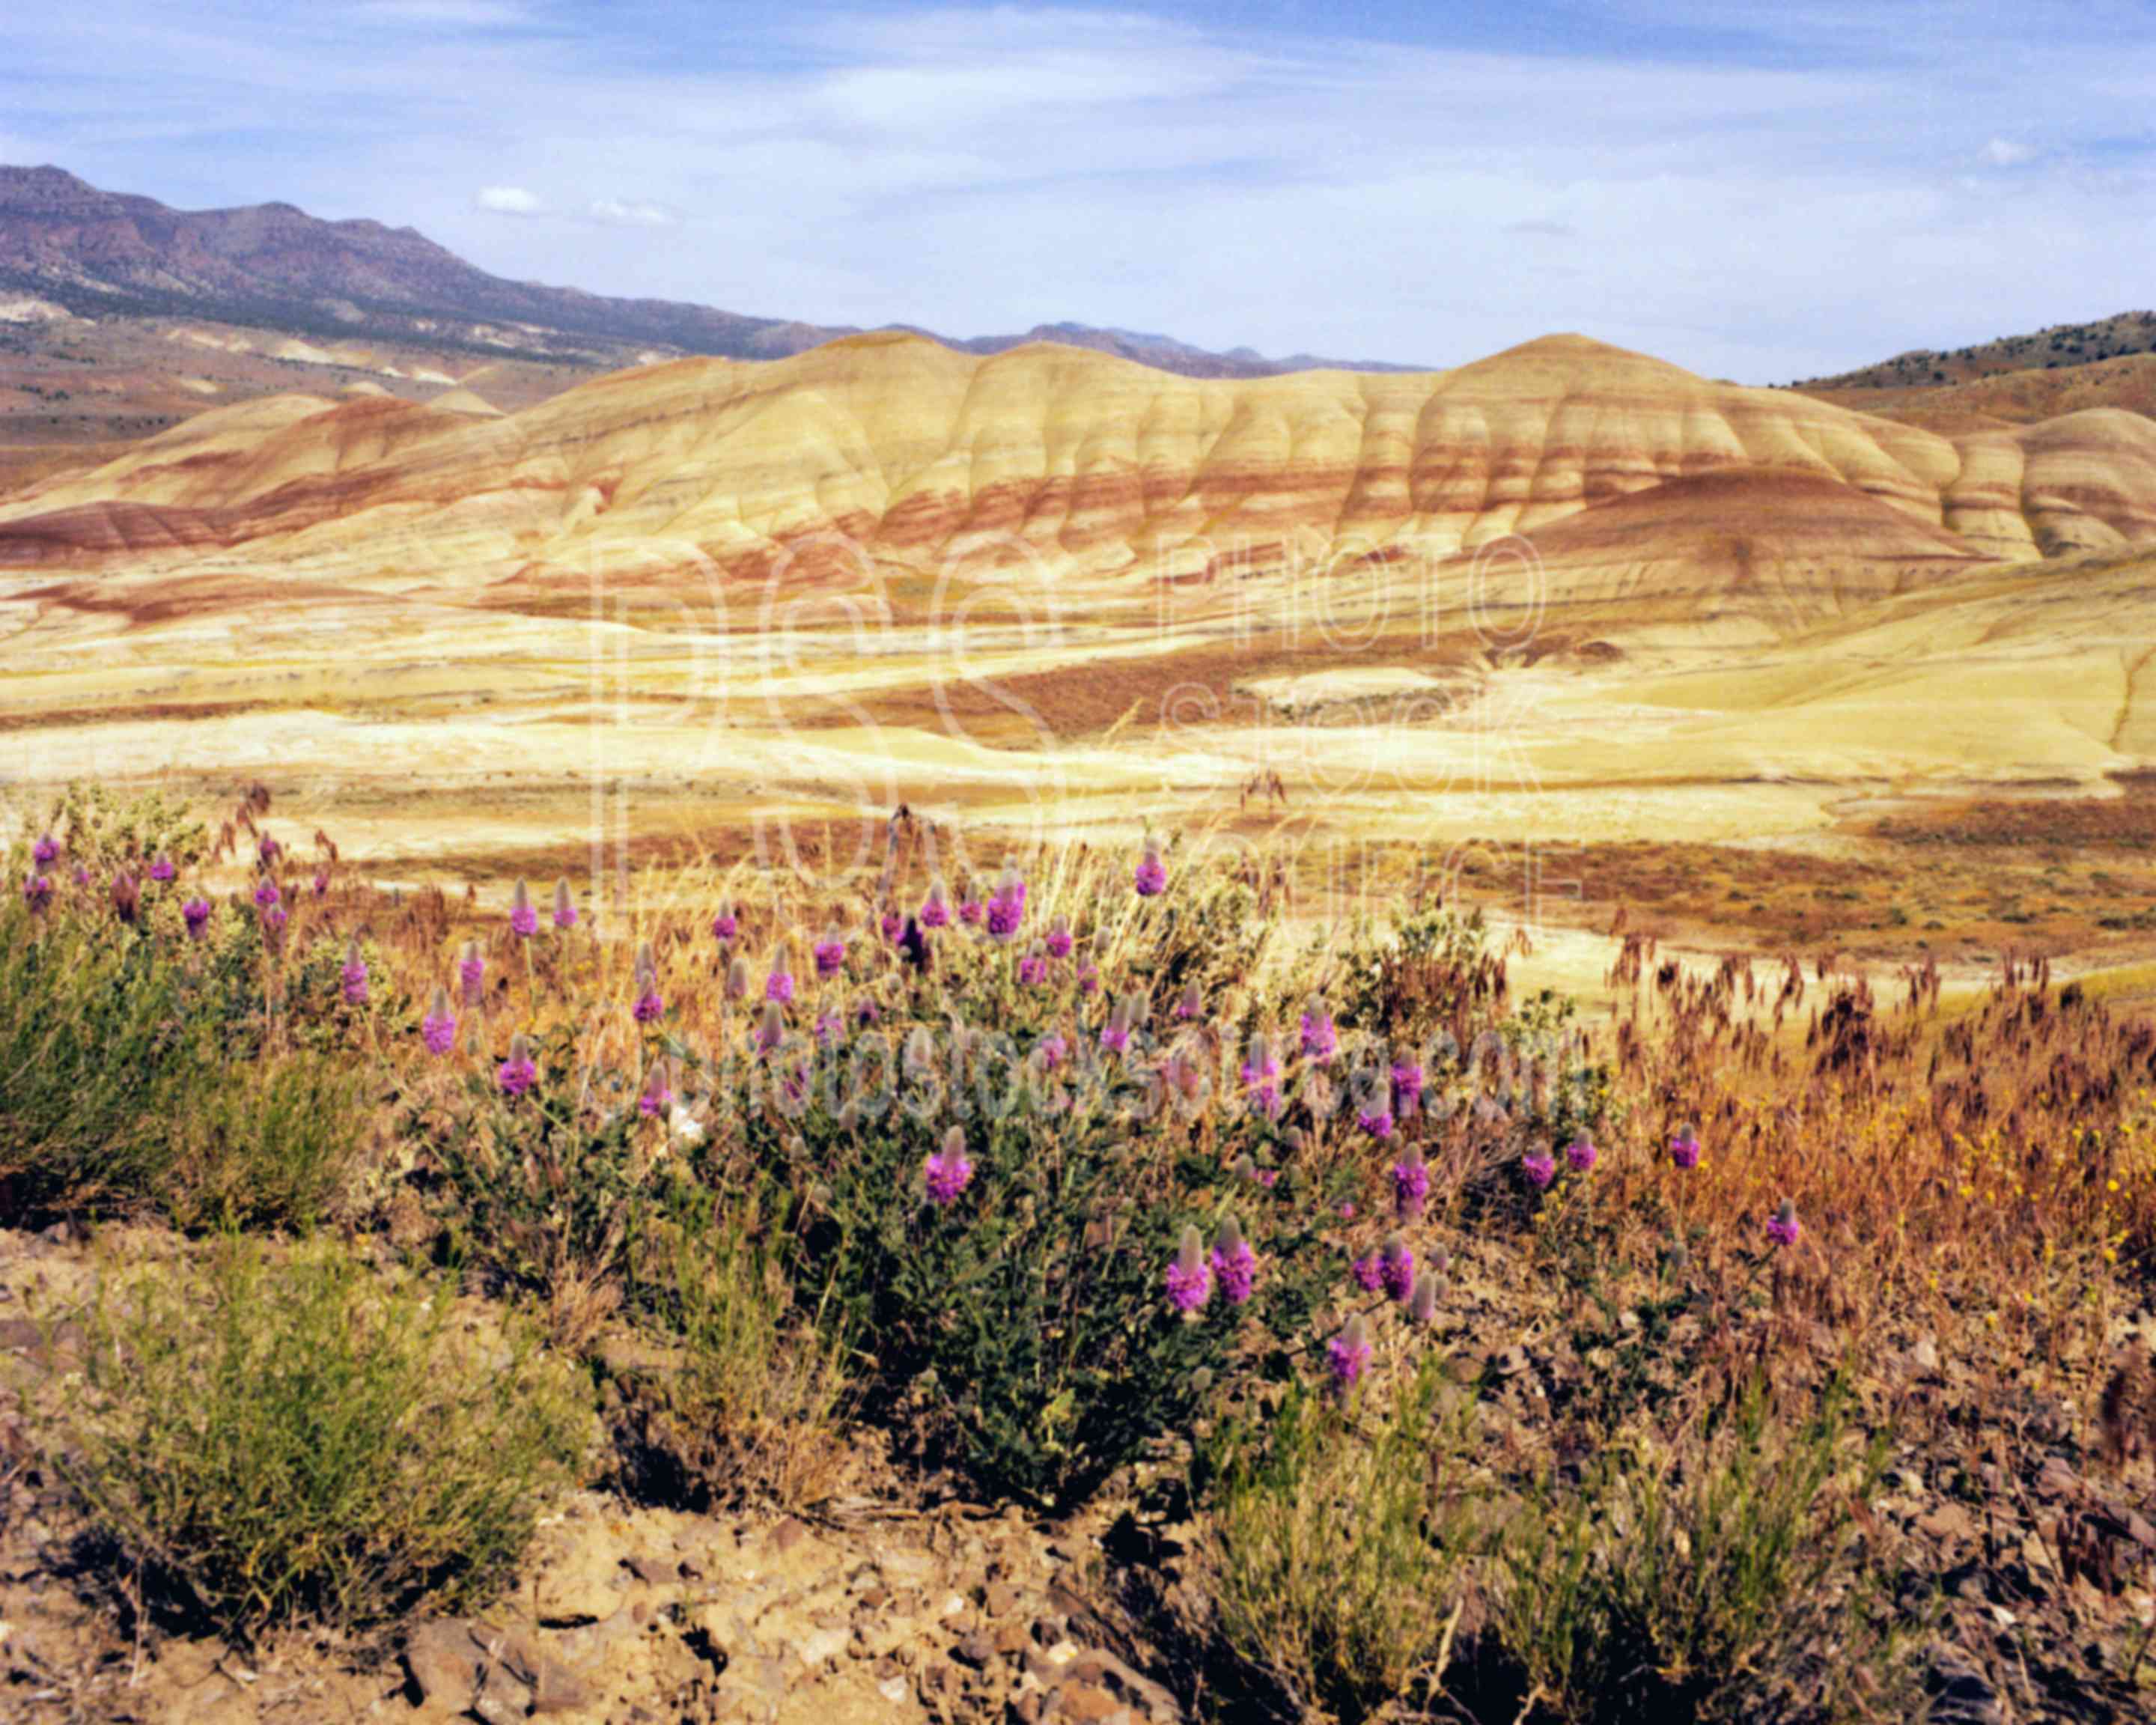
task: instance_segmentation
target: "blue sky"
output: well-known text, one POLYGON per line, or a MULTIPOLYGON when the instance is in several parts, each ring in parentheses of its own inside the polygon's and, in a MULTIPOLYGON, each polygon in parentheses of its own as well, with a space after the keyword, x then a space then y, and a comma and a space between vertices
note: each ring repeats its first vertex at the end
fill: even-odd
POLYGON ((1575 329, 1717 375, 1764 382, 2156 302, 2156 3, 1811 3, 1767 7, 1254 3, 1174 8, 592 3, 554 0, 361 0, 332 8, 254 0, 18 7, 0 64, 0 162, 55 162, 100 184, 190 208, 283 198, 318 213, 407 223, 499 274, 828 322, 912 322, 959 335, 1008 331, 1063 318, 1168 332, 1204 344, 1450 365, 1552 330, 1575 329))

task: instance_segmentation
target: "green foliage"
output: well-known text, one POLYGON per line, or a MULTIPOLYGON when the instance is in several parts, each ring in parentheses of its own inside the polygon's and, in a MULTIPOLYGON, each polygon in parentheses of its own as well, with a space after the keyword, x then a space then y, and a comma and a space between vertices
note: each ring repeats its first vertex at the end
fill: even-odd
POLYGON ((794 1507, 824 1497, 844 1475, 846 1450, 839 1428, 850 1399, 841 1343, 795 1307, 790 1290, 756 1235, 755 1219, 718 1203, 706 1189, 681 1182, 639 1245, 632 1298, 636 1341, 653 1343, 657 1357, 646 1360, 639 1347, 618 1372, 634 1434, 639 1482, 670 1498, 702 1504, 760 1496, 794 1507))
POLYGON ((254 1034, 232 1034, 234 1025, 259 1024, 251 968, 218 943, 182 944, 152 910, 138 927, 93 910, 57 908, 38 918, 15 902, 0 907, 0 1216, 147 1201, 167 1206, 180 1219, 305 1224, 316 1219, 336 1197, 364 1131, 361 1079, 327 1054, 270 1054, 254 1034))
POLYGON ((1814 1412, 1794 1426, 1776 1420, 1763 1387, 1748 1392, 1721 1428, 1702 1433, 1681 1472, 1669 1455, 1626 1448, 1601 1460, 1575 1494, 1534 1507, 1517 1518, 1505 1556, 1497 1634, 1537 1687, 1568 1719, 1597 1722, 1719 1717, 1765 1657, 1830 1620, 1838 1608, 1827 1583, 1849 1568, 1848 1502, 1876 1482, 1885 1440, 1852 1454, 1848 1387, 1838 1379, 1824 1391, 1814 1412))
POLYGON ((408 1129, 423 1138, 441 1182, 440 1210, 458 1259, 547 1301, 557 1342, 572 1346, 588 1339, 617 1302, 634 1236, 653 1205, 646 1143, 660 1128, 643 1120, 624 1087, 585 1084, 572 1065, 574 1048, 558 1037, 531 1044, 539 1079, 526 1095, 511 1099, 498 1090, 490 1065, 470 1077, 463 1098, 449 1109, 414 1118, 408 1129))
MULTIPOLYGON (((1230 1355, 1245 1313, 1217 1296, 1194 1322, 1169 1311, 1163 1281, 1183 1226, 1196 1221, 1209 1232, 1226 1209, 1217 1191, 1191 1183, 1168 1146, 1101 1104, 1070 1111, 977 1117, 966 1132, 973 1182, 947 1210, 924 1200, 921 1168, 941 1133, 902 1113, 880 1122, 843 1122, 814 1110, 798 1123, 795 1185, 811 1193, 798 1240, 797 1271, 812 1285, 830 1282, 853 1332, 872 1350, 875 1378, 892 1397, 911 1392, 968 1473, 985 1489, 1056 1503, 1081 1497, 1158 1435, 1186 1426, 1230 1355)), ((1308 1233, 1267 1228, 1253 1216, 1250 1239, 1263 1263, 1255 1307, 1260 1316, 1288 1309, 1311 1255, 1308 1233)))
POLYGON ((68 1379, 49 1442, 59 1466, 97 1525, 174 1599, 229 1633, 245 1636, 302 1615, 353 1629, 420 1609, 454 1608, 483 1598, 516 1564, 548 1494, 570 1481, 589 1437, 588 1394, 572 1374, 516 1332, 487 1340, 459 1329, 438 1289, 376 1277, 341 1250, 321 1241, 279 1260, 244 1243, 224 1242, 200 1275, 138 1274, 90 1312, 83 1373, 68 1379))
POLYGON ((1469 1582, 1468 1564, 1486 1536, 1466 1489, 1465 1413, 1443 1409, 1444 1379, 1438 1362, 1427 1358, 1384 1409, 1340 1409, 1294 1384, 1269 1419, 1228 1425, 1204 1458, 1213 1478, 1205 1553, 1219 1632, 1238 1658, 1280 1689, 1295 1714, 1358 1719, 1439 1689, 1469 1582))

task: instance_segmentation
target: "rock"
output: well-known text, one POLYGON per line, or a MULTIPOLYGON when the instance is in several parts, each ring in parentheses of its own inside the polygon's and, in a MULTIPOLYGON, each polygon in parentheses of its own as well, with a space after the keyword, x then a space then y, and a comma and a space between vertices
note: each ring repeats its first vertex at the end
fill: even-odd
POLYGON ((996 1647, 992 1640, 984 1634, 976 1633, 964 1638, 952 1649, 952 1656, 960 1663, 976 1670, 984 1670, 996 1656, 996 1647))
POLYGON ((767 1552, 782 1556, 790 1552, 808 1537, 808 1528, 798 1518, 789 1516, 775 1525, 764 1538, 763 1545, 767 1552))
POLYGON ((1005 1581, 990 1581, 983 1590, 983 1608, 991 1617, 1001 1618, 1013 1615, 1019 1608, 1019 1596, 1016 1589, 1005 1581))
POLYGON ((804 1667, 814 1670, 837 1659, 847 1648, 850 1635, 844 1631, 835 1628, 817 1629, 803 1638, 795 1651, 797 1656, 804 1667))
POLYGON ((485 1656, 472 1640, 469 1625, 460 1620, 438 1620, 418 1625, 408 1637, 403 1656, 413 1681, 425 1703, 454 1712, 469 1710, 475 1692, 485 1656))

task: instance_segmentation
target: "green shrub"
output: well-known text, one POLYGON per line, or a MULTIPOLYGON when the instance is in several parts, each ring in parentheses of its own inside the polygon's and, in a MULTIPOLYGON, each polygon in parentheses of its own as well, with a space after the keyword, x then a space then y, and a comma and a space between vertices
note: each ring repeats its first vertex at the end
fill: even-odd
POLYGON ((667 1214, 644 1235, 637 1257, 631 1358, 619 1372, 640 1483, 667 1497, 701 1505, 759 1497, 796 1507, 828 1497, 845 1474, 848 1452, 840 1430, 850 1397, 844 1368, 844 1344, 796 1305, 770 1256, 754 1238, 753 1219, 718 1205, 704 1188, 682 1186, 667 1214))
POLYGON ((421 1609, 454 1608, 484 1596, 517 1562, 547 1496, 571 1481, 590 1433, 588 1393, 567 1370, 516 1334, 485 1340, 458 1331, 439 1293, 416 1282, 377 1278, 341 1250, 318 1241, 279 1260, 246 1243, 223 1241, 198 1275, 140 1274, 91 1311, 83 1372, 64 1381, 46 1442, 95 1522, 178 1604, 240 1637, 302 1616, 355 1629, 421 1609))
POLYGON ((1741 1684, 1773 1653, 1791 1648, 1851 1604, 1845 1586, 1856 1563, 1849 1539, 1849 1499, 1871 1488, 1885 1453, 1885 1436, 1852 1453, 1847 1385, 1839 1380, 1826 1388, 1812 1414, 1794 1426, 1775 1418, 1764 1389, 1748 1391, 1720 1426, 1703 1432, 1681 1471, 1671 1458, 1676 1445, 1655 1455, 1631 1448, 1605 1456, 1573 1496, 1532 1507, 1517 1518, 1505 1555, 1497 1633, 1537 1690, 1568 1720, 1604 1721, 1711 1717, 1742 1702, 1741 1684))
POLYGON ((1162 1434, 1186 1427, 1232 1355, 1253 1312, 1278 1337, 1307 1316, 1315 1259, 1314 1217, 1276 1228, 1270 1212, 1244 1207, 1250 1238, 1262 1264, 1254 1301, 1238 1308, 1217 1294, 1193 1322, 1170 1311, 1163 1280, 1185 1224, 1212 1231, 1229 1207, 1218 1169, 1180 1158, 1164 1129, 1140 1127, 1103 1096, 1057 1113, 1040 1106, 976 1114, 962 1130, 974 1174, 966 1191, 946 1209, 924 1200, 921 1167, 943 1132, 898 1109, 880 1121, 842 1119, 814 1106, 763 1140, 767 1168, 803 1199, 792 1267, 804 1286, 832 1286, 850 1332, 860 1337, 888 1406, 906 1403, 922 1414, 940 1445, 983 1490, 1053 1505, 1078 1501, 1162 1434))
POLYGON ((347 1064, 309 1055, 208 1075, 190 1086, 167 1119, 172 1159, 163 1186, 167 1204, 182 1225, 224 1228, 312 1222, 333 1208, 358 1159, 367 1126, 365 1075, 347 1064))
POLYGON ((637 1113, 633 1089, 574 1069, 569 1040, 557 1036, 531 1042, 538 1080, 529 1093, 511 1101, 499 1091, 489 1062, 468 1079, 461 1096, 447 1108, 422 1111, 407 1123, 440 1181, 438 1205, 455 1258, 511 1286, 532 1292, 547 1303, 553 1338, 560 1346, 581 1348, 619 1306, 635 1234, 656 1203, 649 1160, 639 1145, 653 1129, 637 1113))
POLYGON ((158 906, 139 927, 93 911, 58 908, 35 920, 19 904, 0 907, 0 1220, 28 1218, 54 1210, 159 1203, 184 1222, 311 1223, 331 1204, 357 1153, 364 1127, 362 1081, 345 1060, 326 1054, 267 1053, 256 1031, 240 1029, 254 1009, 250 969, 221 942, 185 946, 158 919, 177 921, 177 911, 158 906))
POLYGON ((1469 1586, 1469 1562, 1484 1535, 1466 1489, 1462 1414, 1441 1411, 1442 1373, 1435 1360, 1426 1360, 1387 1409, 1368 1421, 1294 1385, 1268 1420, 1229 1427, 1206 1457, 1213 1478, 1204 1548, 1219 1633, 1238 1658, 1278 1688, 1296 1715, 1361 1719, 1395 1702, 1438 1692, 1469 1586))

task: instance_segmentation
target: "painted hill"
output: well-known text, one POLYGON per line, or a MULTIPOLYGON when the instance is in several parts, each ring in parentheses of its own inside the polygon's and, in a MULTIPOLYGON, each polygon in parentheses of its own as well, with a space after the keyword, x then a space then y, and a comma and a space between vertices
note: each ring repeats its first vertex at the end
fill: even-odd
POLYGON ((393 400, 291 398, 210 412, 94 470, 31 488, 0 506, 0 562, 50 563, 192 548, 512 596, 583 583, 595 554, 630 558, 649 582, 704 562, 734 578, 821 575, 839 555, 921 577, 1026 566, 1083 581, 1197 580, 1341 557, 1439 559, 1593 514, 1550 545, 1568 562, 1587 545, 1623 546, 1640 568, 1702 564, 1655 548, 1774 535, 1809 557, 1839 557, 1838 588, 1868 566, 1890 587, 1909 561, 2024 560, 2156 539, 2156 422, 2112 409, 1949 438, 1794 394, 1710 382, 1658 361, 1574 336, 1552 336, 1450 372, 1383 375, 1319 372, 1236 382, 1185 379, 1073 348, 1037 344, 981 358, 902 334, 855 336, 767 366, 691 359, 608 376, 511 415, 489 418, 393 400))

